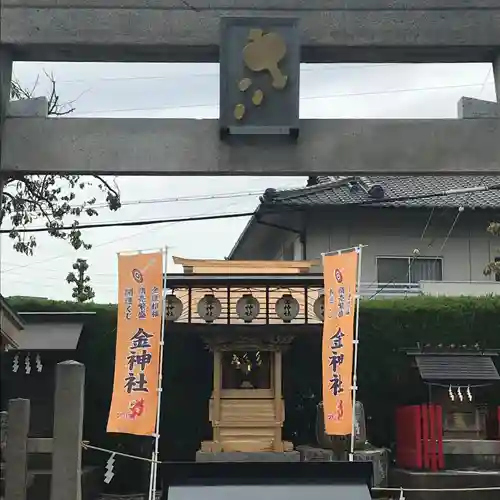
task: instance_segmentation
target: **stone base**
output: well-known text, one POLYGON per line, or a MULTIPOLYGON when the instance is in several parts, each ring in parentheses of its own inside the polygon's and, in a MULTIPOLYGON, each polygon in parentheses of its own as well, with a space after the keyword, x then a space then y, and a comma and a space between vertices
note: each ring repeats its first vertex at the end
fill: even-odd
MULTIPOLYGON (((356 450, 354 453, 354 461, 370 461, 373 465, 373 482, 372 486, 379 487, 383 487, 387 485, 389 457, 386 449, 374 449, 370 450, 356 450)), ((296 449, 300 454, 302 462, 321 462, 344 461, 348 461, 348 454, 336 455, 333 450, 305 445, 299 445, 296 449)))
POLYGON ((373 449, 369 450, 354 450, 354 461, 370 461, 373 465, 373 469, 372 486, 377 487, 383 487, 387 486, 389 465, 389 457, 388 450, 384 449, 373 449))
POLYGON ((302 462, 329 462, 338 460, 333 450, 316 447, 305 445, 299 445, 296 449, 300 454, 300 458, 302 462))
MULTIPOLYGON (((477 470, 463 471, 448 471, 432 472, 413 471, 396 469, 390 472, 390 485, 396 487, 422 489, 477 488, 500 487, 500 471, 481 471, 477 470)), ((452 491, 428 492, 418 492, 404 491, 405 500, 498 500, 499 496, 499 491, 492 491, 466 491, 462 492, 452 491)))
MULTIPOLYGON (((52 473, 51 469, 45 470, 38 470, 28 471, 28 477, 31 478, 31 483, 28 488, 27 495, 27 500, 48 500, 50 497, 52 473)), ((90 466, 83 467, 81 480, 82 484, 82 500, 94 500, 98 497, 102 489, 102 467, 90 466)))
POLYGON ((198 451, 196 454, 196 462, 300 462, 300 455, 299 451, 281 452, 213 452, 198 451))
POLYGON ((500 440, 477 440, 463 439, 459 440, 447 439, 443 441, 443 450, 446 468, 459 470, 462 469, 472 469, 500 471, 500 440))

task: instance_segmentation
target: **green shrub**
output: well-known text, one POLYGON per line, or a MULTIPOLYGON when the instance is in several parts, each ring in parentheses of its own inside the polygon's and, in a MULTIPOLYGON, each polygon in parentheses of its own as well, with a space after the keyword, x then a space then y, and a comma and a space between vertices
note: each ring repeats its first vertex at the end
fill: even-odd
MULTIPOLYGON (((378 445, 391 446, 394 441, 394 410, 398 405, 425 402, 426 392, 411 376, 410 361, 400 350, 421 345, 478 345, 489 348, 500 348, 500 297, 474 298, 420 298, 362 301, 360 313, 360 341, 358 371, 359 398, 365 405, 370 440, 378 445)), ((201 440, 210 438, 211 431, 208 419, 208 403, 212 382, 212 360, 201 340, 192 336, 166 335, 161 426, 161 455, 164 460, 192 460, 201 440)), ((116 332, 116 306, 19 298, 12 298, 8 301, 16 311, 94 311, 96 315, 89 317, 76 357, 86 365, 86 387, 85 438, 96 445, 143 455, 150 454, 150 438, 105 434, 113 379, 116 332)), ((321 335, 318 327, 318 334, 311 337, 298 337, 284 357, 284 387, 286 406, 285 438, 297 444, 314 441, 315 407, 321 396, 321 335)), ((111 484, 111 489, 129 490, 138 478, 130 471, 139 463, 125 460, 118 464, 119 475, 111 484)), ((92 461, 103 463, 108 456, 85 452, 92 461)))

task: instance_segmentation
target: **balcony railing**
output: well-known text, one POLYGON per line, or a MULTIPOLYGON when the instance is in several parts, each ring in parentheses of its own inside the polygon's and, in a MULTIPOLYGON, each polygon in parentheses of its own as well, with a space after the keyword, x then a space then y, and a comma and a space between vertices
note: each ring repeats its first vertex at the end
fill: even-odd
POLYGON ((500 296, 500 282, 490 281, 474 281, 470 282, 456 281, 421 281, 419 285, 423 295, 438 296, 449 296, 453 297, 462 296, 471 296, 476 297, 492 295, 500 296))
POLYGON ((363 299, 388 298, 401 298, 420 295, 457 297, 460 296, 471 296, 476 297, 492 295, 500 295, 500 282, 486 281, 467 282, 455 281, 422 281, 418 283, 388 283, 384 284, 376 283, 361 283, 360 294, 363 299))
POLYGON ((403 297, 419 295, 422 293, 419 284, 401 283, 361 283, 360 290, 361 298, 365 299, 376 298, 386 298, 403 297))

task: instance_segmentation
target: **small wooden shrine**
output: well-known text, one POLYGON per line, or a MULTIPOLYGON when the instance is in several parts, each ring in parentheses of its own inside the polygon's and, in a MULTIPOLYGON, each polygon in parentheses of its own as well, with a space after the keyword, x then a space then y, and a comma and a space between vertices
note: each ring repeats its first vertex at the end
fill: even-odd
POLYGON ((166 300, 167 320, 175 323, 175 330, 185 324, 188 330, 198 332, 213 354, 213 389, 209 404, 209 416, 213 431, 212 440, 201 442, 201 452, 215 453, 224 452, 288 452, 293 450, 293 444, 282 439, 282 429, 285 417, 282 383, 282 355, 299 331, 310 329, 319 332, 321 328, 323 309, 322 275, 311 273, 311 268, 318 265, 318 261, 239 261, 191 260, 174 257, 174 262, 183 266, 184 274, 168 276, 169 293, 166 300))
POLYGON ((500 352, 496 350, 483 350, 478 347, 456 346, 446 346, 431 347, 427 346, 406 350, 407 357, 413 360, 412 366, 413 372, 425 386, 426 398, 419 404, 399 408, 397 416, 398 452, 398 466, 402 468, 439 470, 444 469, 476 468, 497 470, 500 463, 500 408, 492 403, 492 394, 497 393, 500 382, 500 376, 494 362, 500 352))

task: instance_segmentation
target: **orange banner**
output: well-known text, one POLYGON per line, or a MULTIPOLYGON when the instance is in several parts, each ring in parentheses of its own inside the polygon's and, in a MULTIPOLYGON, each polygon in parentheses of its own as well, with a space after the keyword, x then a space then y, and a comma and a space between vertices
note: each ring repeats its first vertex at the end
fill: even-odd
POLYGON ((107 428, 107 432, 111 432, 150 436, 154 434, 157 416, 160 344, 162 321, 163 252, 118 256, 118 286, 119 292, 116 351, 113 393, 107 428))
POLYGON ((351 434, 353 413, 352 402, 352 392, 354 347, 355 303, 359 254, 357 250, 339 254, 325 255, 323 262, 324 272, 324 321, 322 347, 323 397, 325 430, 328 435, 346 435, 351 434))

